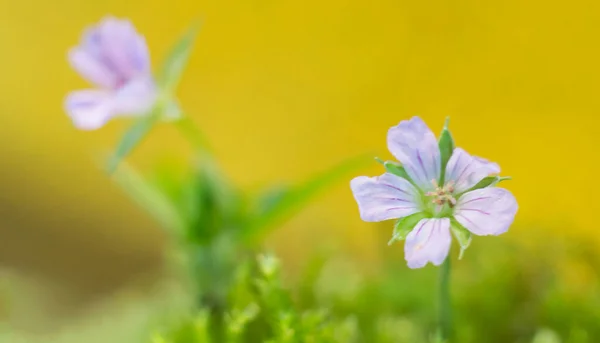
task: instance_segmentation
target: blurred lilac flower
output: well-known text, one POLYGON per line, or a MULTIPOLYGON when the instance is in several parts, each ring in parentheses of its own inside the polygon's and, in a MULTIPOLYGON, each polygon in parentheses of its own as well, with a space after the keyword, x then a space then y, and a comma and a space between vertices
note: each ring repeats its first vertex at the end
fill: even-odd
POLYGON ((116 116, 138 116, 147 113, 153 106, 157 96, 157 92, 150 68, 149 52, 144 38, 140 35, 129 21, 108 17, 102 20, 98 25, 87 29, 84 33, 79 46, 72 48, 68 53, 69 62, 78 73, 93 84, 97 88, 71 92, 67 97, 65 103, 66 110, 77 128, 91 130, 102 127, 107 121, 116 116))
POLYGON ((430 262, 437 266, 443 263, 449 253, 451 242, 451 225, 461 226, 476 235, 498 235, 507 231, 513 220, 518 208, 516 200, 510 192, 504 189, 495 187, 493 182, 484 188, 473 187, 486 177, 500 172, 499 165, 471 155, 459 148, 454 149, 445 169, 444 184, 440 184, 442 169, 442 162, 440 150, 436 137, 420 118, 414 117, 388 130, 388 146, 391 152, 401 163, 408 177, 404 178, 389 172, 377 177, 360 176, 351 181, 351 188, 358 204, 361 217, 364 221, 375 222, 406 217, 419 213, 422 217, 406 236, 405 247, 405 258, 410 268, 420 268, 430 262))

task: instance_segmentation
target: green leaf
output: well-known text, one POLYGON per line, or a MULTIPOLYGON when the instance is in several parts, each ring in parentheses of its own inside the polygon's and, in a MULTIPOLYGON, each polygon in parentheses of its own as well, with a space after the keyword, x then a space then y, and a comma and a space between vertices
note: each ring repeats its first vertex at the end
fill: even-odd
POLYGON ((474 186, 467 190, 462 193, 461 194, 461 195, 468 192, 475 190, 494 186, 500 182, 507 180, 511 180, 512 178, 511 177, 489 176, 484 178, 480 181, 474 186))
POLYGON ((190 27, 171 49, 169 54, 158 71, 156 78, 157 84, 165 96, 169 97, 173 94, 180 80, 192 50, 193 44, 198 34, 200 25, 197 23, 190 27))
POLYGON ((391 245, 397 241, 401 241, 405 239, 408 234, 409 234, 419 221, 427 217, 426 213, 420 212, 399 219, 396 223, 394 227, 393 235, 387 245, 391 245))
POLYGON ((290 192, 290 187, 285 185, 277 185, 271 187, 263 192, 255 210, 258 215, 266 215, 270 212, 276 209, 280 202, 285 201, 286 197, 288 197, 290 192))
POLYGON ((114 153, 107 163, 107 172, 110 174, 114 173, 121 161, 130 154, 133 149, 137 146, 150 130, 157 121, 159 117, 159 112, 157 107, 152 112, 136 120, 132 126, 128 129, 117 146, 114 153))
POLYGON ((444 127, 440 135, 439 142, 439 147, 441 155, 441 171, 439 183, 440 185, 444 185, 445 172, 446 166, 451 156, 455 146, 452 136, 448 128, 449 120, 449 116, 445 122, 444 127))
POLYGON ((464 252, 470 245, 472 239, 472 235, 470 231, 469 231, 457 221, 453 217, 451 220, 451 230, 454 236, 457 240, 459 244, 460 248, 459 259, 462 259, 464 252))
POLYGON ((124 163, 113 176, 113 180, 135 201, 161 224, 165 228, 170 232, 178 235, 182 233, 185 224, 174 205, 167 196, 161 192, 145 179, 145 178, 132 168, 124 163))
POLYGON ((336 182, 340 180, 348 180, 344 178, 354 172, 368 165, 371 160, 363 155, 343 162, 327 171, 315 175, 304 182, 295 186, 288 187, 285 189, 280 186, 274 191, 270 189, 265 196, 261 196, 255 201, 256 207, 254 216, 250 220, 247 227, 242 234, 244 240, 255 242, 275 226, 288 218, 301 209, 318 195, 330 187, 336 182))

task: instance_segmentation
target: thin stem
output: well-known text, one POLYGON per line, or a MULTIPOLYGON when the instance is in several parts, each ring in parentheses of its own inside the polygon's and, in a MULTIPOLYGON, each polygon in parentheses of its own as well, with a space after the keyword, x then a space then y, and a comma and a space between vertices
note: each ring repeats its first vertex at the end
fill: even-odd
POLYGON ((448 256, 440 268, 439 281, 439 297, 438 318, 441 337, 444 342, 448 342, 452 336, 452 313, 450 291, 451 258, 448 256))
POLYGON ((174 123, 179 130, 182 134, 197 151, 206 154, 207 154, 211 151, 209 142, 201 131, 189 117, 184 115, 174 123))

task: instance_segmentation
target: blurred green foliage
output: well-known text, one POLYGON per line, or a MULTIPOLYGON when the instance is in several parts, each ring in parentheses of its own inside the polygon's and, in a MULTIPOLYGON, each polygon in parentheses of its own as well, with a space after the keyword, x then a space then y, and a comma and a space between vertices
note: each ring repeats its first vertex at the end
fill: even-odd
MULTIPOLYGON (((400 248, 386 247, 381 250, 386 262, 383 269, 367 270, 347 256, 334 251, 314 254, 298 277, 291 278, 283 264, 270 255, 245 260, 234 268, 231 286, 225 294, 229 304, 224 314, 225 342, 357 342, 432 343, 435 330, 435 281, 438 269, 430 267, 417 271, 406 268, 400 248), (293 331, 295 340, 286 340, 293 331)), ((534 245, 498 239, 477 239, 461 261, 454 261, 452 288, 456 342, 465 343, 594 343, 600 340, 600 260, 591 243, 581 240, 559 241, 543 235, 544 229, 515 227, 514 230, 528 230, 534 245)), ((149 299, 128 305, 119 301, 100 315, 92 315, 87 326, 73 324, 66 335, 38 338, 6 332, 0 336, 0 342, 56 343, 87 342, 144 343, 212 343, 209 332, 210 313, 208 308, 195 306, 190 300, 194 297, 186 295, 181 308, 168 316, 149 299), (116 334, 120 330, 141 330, 146 332, 125 340, 116 334), (106 313, 113 313, 108 321, 106 313), (148 328, 148 318, 153 318, 148 328)), ((181 301, 182 295, 169 293, 164 296, 167 302, 181 301)))
MULTIPOLYGON (((257 262, 248 261, 236 268, 235 284, 228 296, 231 306, 226 316, 226 342, 317 342, 428 343, 435 342, 435 281, 437 269, 431 267, 416 271, 406 268, 399 249, 387 249, 384 253, 387 257, 384 270, 374 273, 362 271, 351 259, 315 254, 298 280, 286 289, 280 281, 280 264, 272 255, 260 256, 257 262)), ((519 244, 484 240, 477 241, 463 261, 455 262, 456 273, 452 280, 452 290, 455 319, 456 342, 574 343, 597 342, 600 337, 600 303, 597 273, 600 269, 600 262, 585 242, 553 242, 547 239, 541 239, 550 253, 543 253, 519 244), (557 267, 564 264, 590 267, 590 282, 579 286, 586 287, 585 293, 577 294, 567 288, 575 286, 573 281, 560 278, 557 267)), ((155 336, 153 343, 214 343, 206 334, 208 317, 204 309, 155 336)))

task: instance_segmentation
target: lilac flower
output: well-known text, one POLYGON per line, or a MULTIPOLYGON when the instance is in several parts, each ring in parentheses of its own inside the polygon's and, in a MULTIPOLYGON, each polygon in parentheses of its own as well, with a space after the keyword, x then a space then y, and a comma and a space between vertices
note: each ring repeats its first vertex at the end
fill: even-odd
POLYGON ((156 87, 151 74, 148 48, 144 38, 140 35, 129 21, 106 17, 97 26, 86 29, 79 46, 71 49, 68 56, 71 65, 80 74, 97 88, 71 92, 67 97, 65 103, 66 110, 77 128, 91 130, 102 127, 107 121, 116 116, 137 116, 146 114, 154 105, 157 95, 156 87))
POLYGON ((489 176, 498 174, 501 168, 496 164, 471 155, 459 148, 448 150, 451 154, 446 165, 443 165, 443 154, 433 133, 420 118, 414 117, 388 130, 388 146, 392 154, 401 162, 402 167, 386 162, 387 173, 377 177, 360 176, 351 181, 351 188, 358 204, 361 217, 364 221, 375 222, 398 218, 393 241, 397 239, 405 239, 405 258, 410 268, 421 268, 429 262, 439 266, 447 257, 452 241, 451 230, 455 235, 463 249, 470 241, 470 233, 477 235, 498 235, 506 232, 514 219, 518 206, 513 195, 505 189, 494 187, 501 178, 489 176))

